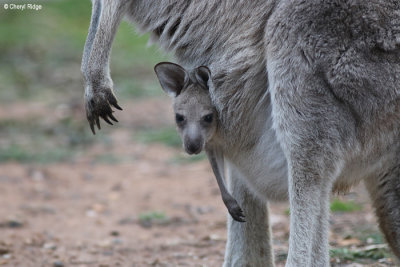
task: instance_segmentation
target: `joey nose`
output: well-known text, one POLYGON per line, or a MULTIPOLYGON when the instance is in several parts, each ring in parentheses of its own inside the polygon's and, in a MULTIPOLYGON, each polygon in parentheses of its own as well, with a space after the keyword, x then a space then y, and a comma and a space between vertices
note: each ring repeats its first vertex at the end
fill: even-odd
POLYGON ((192 122, 193 123, 188 123, 186 129, 185 129, 183 134, 184 146, 186 152, 190 155, 194 154, 198 154, 202 151, 204 144, 204 140, 202 134, 201 135, 202 130, 198 123, 192 122))
POLYGON ((194 154, 199 154, 201 152, 202 148, 201 142, 189 142, 185 145, 185 149, 187 153, 191 155, 194 154))

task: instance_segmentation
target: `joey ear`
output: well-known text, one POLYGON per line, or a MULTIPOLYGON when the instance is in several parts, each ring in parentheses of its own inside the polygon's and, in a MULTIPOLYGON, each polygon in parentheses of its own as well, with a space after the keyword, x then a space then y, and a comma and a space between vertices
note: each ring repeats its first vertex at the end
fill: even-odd
POLYGON ((169 62, 162 62, 155 65, 154 69, 158 78, 162 88, 169 96, 174 97, 178 96, 181 92, 188 78, 187 72, 184 68, 177 64, 169 62))
POLYGON ((209 88, 208 84, 211 79, 211 72, 209 68, 205 66, 201 66, 197 68, 196 67, 194 74, 195 72, 196 81, 197 79, 198 83, 208 90, 209 88))

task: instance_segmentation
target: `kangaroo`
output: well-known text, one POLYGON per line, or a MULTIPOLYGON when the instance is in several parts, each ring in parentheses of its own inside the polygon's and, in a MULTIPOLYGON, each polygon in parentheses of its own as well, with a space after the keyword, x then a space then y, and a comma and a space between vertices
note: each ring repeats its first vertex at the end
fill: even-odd
POLYGON ((291 209, 289 247, 286 266, 329 266, 328 232, 329 200, 331 190, 343 191, 363 180, 366 184, 375 207, 381 229, 394 253, 400 258, 400 62, 400 2, 396 0, 309 0, 264 0, 242 1, 218 0, 191 1, 183 0, 93 0, 91 21, 82 59, 82 71, 85 82, 85 102, 88 121, 93 131, 95 125, 100 126, 99 117, 110 123, 114 119, 112 107, 120 108, 114 95, 109 66, 111 47, 117 29, 123 17, 137 26, 140 31, 151 33, 151 41, 159 43, 163 49, 173 52, 178 63, 190 68, 197 66, 208 66, 213 74, 214 88, 210 88, 210 95, 219 117, 218 135, 232 195, 246 212, 246 223, 239 223, 228 216, 228 235, 224 262, 224 266, 274 266, 271 242, 268 202, 289 199, 291 209))
POLYGON ((204 66, 197 67, 192 73, 185 69, 179 65, 168 62, 161 62, 154 68, 163 90, 173 98, 173 105, 178 133, 182 138, 185 151, 189 154, 199 154, 205 148, 206 153, 217 181, 223 201, 233 219, 239 222, 245 222, 243 212, 239 205, 226 188, 224 181, 224 166, 222 150, 218 146, 218 138, 215 133, 218 125, 217 113, 212 103, 209 93, 210 87, 213 87, 210 70, 204 66))

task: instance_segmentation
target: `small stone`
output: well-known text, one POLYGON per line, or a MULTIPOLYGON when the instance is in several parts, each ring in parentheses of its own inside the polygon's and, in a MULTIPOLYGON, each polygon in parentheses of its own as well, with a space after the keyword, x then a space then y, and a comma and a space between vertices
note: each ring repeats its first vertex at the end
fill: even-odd
POLYGON ((16 219, 10 219, 9 221, 8 219, 7 226, 10 228, 19 228, 23 227, 24 223, 23 222, 16 219))
POLYGON ((111 189, 113 191, 121 191, 122 189, 122 185, 120 183, 116 183, 118 184, 113 185, 111 189))
POLYGON ((54 250, 58 247, 53 243, 45 243, 43 246, 44 249, 50 250, 54 250))
POLYGON ((118 224, 123 225, 131 224, 135 224, 136 222, 135 218, 132 216, 127 217, 123 218, 118 221, 118 224))
POLYGON ((219 235, 213 234, 211 234, 202 238, 203 241, 223 241, 223 240, 219 235))
POLYGON ((114 238, 112 241, 113 244, 117 245, 122 244, 122 240, 118 238, 114 238))
POLYGON ((374 243, 374 239, 370 237, 369 238, 368 237, 366 241, 367 243, 368 244, 373 244, 374 243))
POLYGON ((9 254, 6 254, 2 255, 2 258, 5 259, 10 259, 11 258, 11 254, 7 253, 9 254))
POLYGON ((0 255, 4 255, 10 253, 10 250, 9 249, 4 247, 0 247, 0 255))
POLYGON ((87 210, 86 212, 86 216, 89 217, 94 218, 92 217, 97 217, 97 212, 93 210, 89 209, 91 210, 87 210))
POLYGON ((104 205, 103 205, 99 203, 95 203, 92 207, 92 211, 93 210, 98 213, 100 213, 104 212, 105 208, 104 205))
POLYGON ((39 170, 34 170, 31 175, 32 179, 35 181, 43 181, 45 178, 45 176, 43 172, 39 170))
POLYGON ((112 256, 114 254, 112 250, 105 250, 107 251, 103 251, 102 254, 102 255, 107 256, 112 256))
POLYGON ((113 230, 113 232, 112 230, 110 234, 113 236, 119 236, 120 234, 117 230, 113 230))
POLYGON ((112 242, 109 240, 104 240, 98 243, 99 248, 100 247, 105 248, 111 248, 112 246, 112 242))
POLYGON ((151 220, 139 220, 140 227, 141 226, 144 228, 150 228, 154 225, 153 224, 151 220))
POLYGON ((210 206, 199 206, 197 207, 196 208, 196 212, 201 215, 205 214, 210 213, 214 210, 214 208, 210 206))
POLYGON ((64 267, 64 263, 61 261, 56 261, 53 263, 53 267, 64 267))
POLYGON ((150 265, 155 266, 160 264, 160 260, 158 258, 156 259, 152 262, 151 261, 150 265))

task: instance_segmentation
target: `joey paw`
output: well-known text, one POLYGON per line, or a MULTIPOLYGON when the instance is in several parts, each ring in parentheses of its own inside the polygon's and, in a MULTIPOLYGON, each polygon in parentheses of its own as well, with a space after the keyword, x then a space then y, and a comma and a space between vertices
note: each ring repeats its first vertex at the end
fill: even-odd
POLYGON ((235 221, 242 222, 246 222, 245 220, 245 216, 240 206, 236 203, 236 205, 229 206, 228 209, 229 212, 232 217, 235 221))

